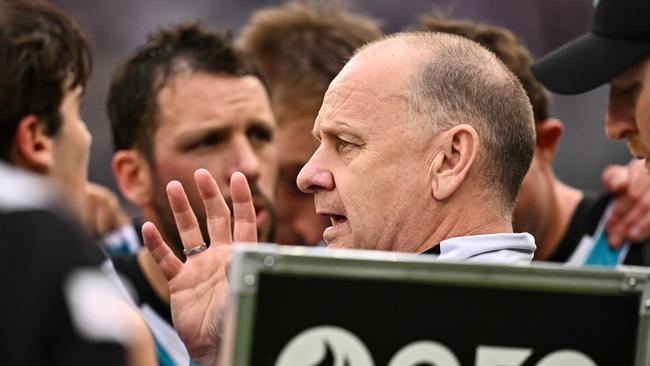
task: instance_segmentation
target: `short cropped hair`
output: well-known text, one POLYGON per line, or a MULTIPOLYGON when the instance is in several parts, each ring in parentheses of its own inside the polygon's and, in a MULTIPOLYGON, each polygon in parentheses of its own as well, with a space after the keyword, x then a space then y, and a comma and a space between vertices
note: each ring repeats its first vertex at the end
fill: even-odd
POLYGON ((437 134, 463 123, 471 125, 476 129, 480 139, 480 149, 477 160, 482 171, 483 182, 500 200, 504 213, 512 214, 521 183, 530 166, 535 149, 535 132, 533 112, 526 94, 517 78, 495 55, 471 40, 450 34, 426 32, 400 33, 389 38, 401 42, 406 42, 422 52, 421 60, 408 85, 407 97, 414 113, 414 120, 437 134))
POLYGON ((118 66, 112 77, 107 102, 107 108, 110 121, 116 150, 137 148, 152 164, 154 143, 152 139, 157 128, 157 118, 159 107, 157 100, 158 94, 177 73, 183 71, 202 72, 235 76, 255 76, 265 85, 263 76, 250 57, 234 46, 230 31, 213 29, 195 22, 188 22, 163 28, 149 35, 147 42, 136 50, 118 66))
POLYGON ((319 108, 329 84, 353 55, 355 50, 368 42, 379 39, 382 35, 378 22, 368 17, 353 13, 347 5, 340 1, 293 1, 280 6, 265 8, 256 12, 247 26, 243 29, 240 41, 242 48, 255 56, 267 78, 273 97, 273 103, 290 103, 293 107, 298 103, 301 107, 310 110, 319 108))
POLYGON ((475 41, 494 53, 519 79, 531 102, 535 118, 537 123, 547 120, 550 116, 550 95, 541 84, 535 78, 530 70, 530 66, 533 60, 529 52, 512 32, 504 28, 482 23, 465 20, 447 19, 440 10, 434 8, 431 12, 421 17, 419 23, 414 29, 425 31, 441 32, 458 35, 475 41))
POLYGON ((91 56, 89 46, 75 21, 49 2, 33 0, 2 1, 3 15, 0 21, 0 119, 0 159, 10 162, 10 151, 19 122, 24 116, 35 115, 43 124, 45 133, 53 137, 59 130, 62 122, 59 110, 65 94, 79 86, 84 87, 91 71, 91 56))

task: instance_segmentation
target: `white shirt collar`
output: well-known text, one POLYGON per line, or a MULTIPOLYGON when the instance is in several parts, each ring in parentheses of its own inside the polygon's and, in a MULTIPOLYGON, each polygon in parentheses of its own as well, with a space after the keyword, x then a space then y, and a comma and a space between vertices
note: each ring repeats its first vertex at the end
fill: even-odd
POLYGON ((532 235, 525 233, 502 233, 500 234, 490 234, 458 237, 445 240, 440 243, 440 260, 457 261, 474 261, 504 263, 511 263, 530 262, 536 249, 535 241, 532 235))

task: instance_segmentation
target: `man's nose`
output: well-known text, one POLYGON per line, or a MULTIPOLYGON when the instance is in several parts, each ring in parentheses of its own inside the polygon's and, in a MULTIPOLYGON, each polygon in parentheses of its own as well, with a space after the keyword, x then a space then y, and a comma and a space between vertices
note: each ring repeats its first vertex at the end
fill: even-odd
POLYGON ((257 153, 247 138, 243 137, 235 140, 234 143, 233 160, 228 173, 229 178, 234 172, 238 171, 244 174, 250 182, 256 181, 259 177, 260 171, 260 161, 257 153))
POLYGON ((634 108, 625 105, 614 96, 613 97, 610 91, 610 97, 605 120, 605 131, 608 138, 617 140, 624 139, 638 132, 634 115, 634 108))
POLYGON ((329 191, 334 189, 335 187, 334 179, 332 173, 324 166, 318 151, 318 149, 301 170, 297 178, 297 185, 300 190, 305 193, 315 193, 321 190, 325 190, 329 191))

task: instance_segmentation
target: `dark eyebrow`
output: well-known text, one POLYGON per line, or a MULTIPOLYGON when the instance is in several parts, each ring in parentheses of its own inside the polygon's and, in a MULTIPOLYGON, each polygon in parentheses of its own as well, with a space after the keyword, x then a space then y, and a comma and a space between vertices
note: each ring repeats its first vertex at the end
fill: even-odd
POLYGON ((253 119, 248 123, 248 127, 262 127, 271 130, 273 129, 273 124, 269 121, 261 119, 253 119))
POLYGON ((230 125, 226 125, 222 126, 215 126, 206 128, 189 130, 184 132, 179 135, 179 140, 182 142, 188 142, 195 139, 203 137, 207 135, 226 135, 230 133, 232 129, 230 125))

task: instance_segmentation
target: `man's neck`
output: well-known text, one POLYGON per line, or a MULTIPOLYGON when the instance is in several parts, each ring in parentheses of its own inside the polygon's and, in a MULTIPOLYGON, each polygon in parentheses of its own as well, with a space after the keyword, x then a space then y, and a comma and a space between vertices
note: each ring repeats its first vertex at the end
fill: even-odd
POLYGON ((548 220, 539 220, 539 222, 544 224, 536 226, 530 233, 536 238, 537 248, 534 258, 536 260, 548 260, 556 250, 565 235, 574 213, 583 196, 582 192, 555 179, 552 185, 552 193, 549 198, 551 202, 548 212, 544 213, 548 220))
POLYGON ((457 237, 479 235, 503 233, 513 233, 511 221, 498 213, 494 208, 488 207, 464 206, 471 207, 472 212, 470 216, 466 210, 459 209, 449 210, 447 214, 437 215, 443 219, 437 223, 433 223, 433 231, 428 238, 415 247, 409 248, 405 251, 421 253, 440 243, 444 240, 457 237))

